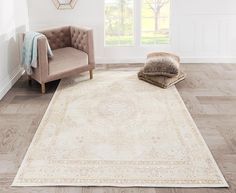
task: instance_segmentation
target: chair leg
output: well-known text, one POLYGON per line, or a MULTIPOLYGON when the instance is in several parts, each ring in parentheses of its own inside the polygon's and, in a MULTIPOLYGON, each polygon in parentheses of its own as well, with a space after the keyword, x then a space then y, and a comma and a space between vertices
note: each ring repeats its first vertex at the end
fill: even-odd
POLYGON ((46 93, 46 90, 45 83, 42 83, 41 86, 41 93, 44 94, 46 93))
POLYGON ((90 75, 90 79, 93 79, 93 70, 91 70, 89 71, 90 75))
POLYGON ((32 83, 32 79, 31 76, 28 76, 28 83, 31 87, 32 83))

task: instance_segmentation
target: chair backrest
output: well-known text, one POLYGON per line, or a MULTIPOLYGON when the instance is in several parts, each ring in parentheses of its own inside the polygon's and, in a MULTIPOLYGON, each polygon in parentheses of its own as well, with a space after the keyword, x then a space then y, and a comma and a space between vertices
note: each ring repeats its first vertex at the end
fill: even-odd
POLYGON ((71 34, 70 27, 68 26, 64 27, 62 27, 48 30, 42 31, 39 32, 43 34, 47 37, 50 46, 52 50, 53 50, 66 47, 72 47, 71 40, 71 34))
POLYGON ((88 40, 89 36, 91 32, 92 31, 88 31, 88 29, 84 28, 71 27, 71 33, 72 47, 76 48, 77 49, 78 49, 87 53, 89 53, 88 40))

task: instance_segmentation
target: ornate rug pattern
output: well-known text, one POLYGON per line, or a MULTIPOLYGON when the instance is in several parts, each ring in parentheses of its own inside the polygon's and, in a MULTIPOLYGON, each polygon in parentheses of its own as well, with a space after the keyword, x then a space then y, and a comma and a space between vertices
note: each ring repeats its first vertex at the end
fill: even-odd
POLYGON ((149 187, 224 187, 228 186, 208 148, 175 87, 165 90, 139 80, 135 72, 126 72, 112 71, 110 72, 97 72, 94 79, 90 81, 86 77, 72 78, 62 80, 44 116, 28 150, 12 185, 17 186, 109 186, 128 187, 132 186, 149 187))

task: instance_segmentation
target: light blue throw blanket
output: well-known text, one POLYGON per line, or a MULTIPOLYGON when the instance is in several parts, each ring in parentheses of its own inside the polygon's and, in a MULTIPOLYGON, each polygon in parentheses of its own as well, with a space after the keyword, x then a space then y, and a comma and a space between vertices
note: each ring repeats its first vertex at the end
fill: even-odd
MULTIPOLYGON (((46 37, 42 34, 37 32, 27 32, 25 35, 24 40, 22 54, 22 60, 21 62, 25 69, 28 75, 31 75, 32 73, 32 67, 35 68, 37 68, 37 63, 38 55, 37 57, 38 52, 37 47, 38 38, 42 37, 46 37)), ((53 57, 53 54, 48 42, 47 40, 47 49, 48 57, 53 57)))

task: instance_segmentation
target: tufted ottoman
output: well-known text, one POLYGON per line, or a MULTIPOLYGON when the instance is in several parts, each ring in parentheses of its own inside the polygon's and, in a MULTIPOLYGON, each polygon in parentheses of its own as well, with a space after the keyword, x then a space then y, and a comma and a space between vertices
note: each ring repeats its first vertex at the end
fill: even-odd
POLYGON ((185 73, 180 70, 180 59, 177 55, 169 53, 161 52, 156 52, 148 54, 146 62, 144 66, 140 71, 138 74, 139 79, 147 82, 162 88, 167 88, 185 79, 186 75, 185 73))

